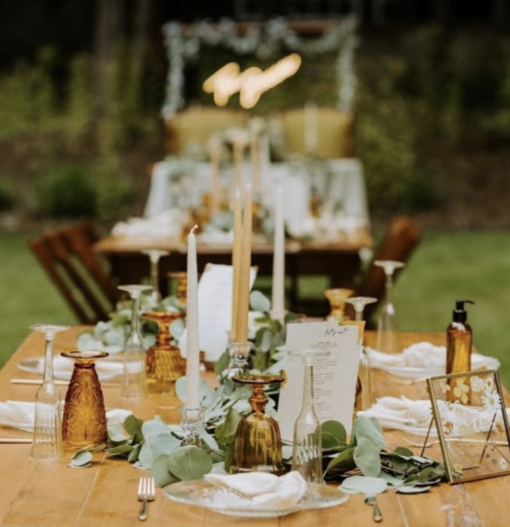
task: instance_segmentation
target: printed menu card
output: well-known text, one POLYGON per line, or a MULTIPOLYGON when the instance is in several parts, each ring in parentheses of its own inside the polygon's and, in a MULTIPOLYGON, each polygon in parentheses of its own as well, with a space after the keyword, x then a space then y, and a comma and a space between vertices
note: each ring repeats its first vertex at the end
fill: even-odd
MULTIPOLYGON (((317 358, 313 369, 314 409, 320 421, 335 420, 341 422, 350 434, 352 424, 359 359, 358 328, 352 325, 340 325, 336 322, 319 322, 315 323, 296 323, 287 325, 286 350, 330 350, 329 356, 317 358)), ((281 389, 278 408, 279 423, 282 439, 288 441, 292 441, 294 424, 302 408, 303 396, 304 362, 300 356, 293 356, 287 353, 285 357, 284 367, 287 377, 287 382, 281 389)))

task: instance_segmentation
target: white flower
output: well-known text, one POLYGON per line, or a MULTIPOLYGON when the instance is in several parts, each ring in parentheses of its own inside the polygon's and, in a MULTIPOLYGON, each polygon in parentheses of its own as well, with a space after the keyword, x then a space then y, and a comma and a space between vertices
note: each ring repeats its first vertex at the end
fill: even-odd
POLYGON ((485 386, 485 382, 478 376, 473 376, 471 380, 471 387, 473 391, 477 393, 482 391, 483 390, 485 386))
POLYGON ((489 387, 485 387, 484 394, 482 397, 482 401, 485 409, 491 411, 496 412, 501 410, 501 402, 499 394, 494 390, 489 387))

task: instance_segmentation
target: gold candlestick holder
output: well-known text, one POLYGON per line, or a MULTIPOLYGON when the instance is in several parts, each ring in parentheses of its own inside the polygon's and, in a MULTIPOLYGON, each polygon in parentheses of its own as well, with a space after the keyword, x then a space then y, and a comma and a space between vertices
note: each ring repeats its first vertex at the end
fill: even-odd
POLYGON ((61 355, 74 361, 73 373, 71 378, 66 396, 63 416, 62 431, 64 446, 67 450, 79 449, 94 444, 105 444, 107 440, 107 430, 105 409, 103 395, 95 367, 95 362, 99 359, 107 357, 108 353, 101 351, 70 351, 61 353, 61 355))
POLYGON ((282 449, 280 432, 278 424, 274 419, 263 412, 269 399, 264 392, 265 386, 272 384, 279 384, 284 381, 284 377, 280 375, 255 374, 234 375, 234 381, 253 386, 253 393, 249 400, 253 412, 244 417, 239 424, 236 434, 234 460, 230 469, 230 473, 256 472, 267 472, 280 475, 285 471, 282 459, 282 449))
POLYGON ((180 349, 176 346, 172 344, 172 336, 170 333, 170 325, 175 321, 184 317, 184 313, 160 311, 162 312, 146 312, 142 316, 155 321, 158 325, 159 332, 156 337, 156 343, 148 349, 146 359, 146 373, 149 390, 152 393, 175 393, 175 381, 180 377, 185 375, 186 361, 181 356, 180 349))
POLYGON ((179 306, 182 310, 186 307, 187 297, 187 271, 168 272, 168 277, 177 282, 176 289, 176 294, 179 306))

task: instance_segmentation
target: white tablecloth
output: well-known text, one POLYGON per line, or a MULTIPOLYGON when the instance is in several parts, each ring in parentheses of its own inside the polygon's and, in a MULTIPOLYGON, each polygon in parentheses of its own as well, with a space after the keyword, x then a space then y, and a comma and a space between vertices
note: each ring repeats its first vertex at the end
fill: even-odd
MULTIPOLYGON (((288 162, 276 163, 263 163, 261 171, 262 202, 268 209, 272 209, 275 188, 281 183, 285 198, 285 220, 290 233, 296 235, 302 234, 304 224, 309 214, 309 200, 313 185, 321 196, 325 196, 324 205, 332 209, 340 208, 346 217, 357 217, 368 225, 369 221, 365 184, 362 165, 358 159, 334 159, 323 162, 323 170, 316 170, 315 174, 311 174, 305 166, 288 162)), ((173 166, 172 162, 162 161, 154 165, 149 194, 144 214, 146 218, 152 218, 166 211, 199 203, 201 198, 201 194, 211 190, 211 163, 195 163, 187 175, 181 177, 177 180, 172 177, 173 166)), ((222 185, 233 187, 233 172, 232 165, 221 169, 222 185)), ((251 165, 246 161, 243 166, 243 176, 246 181, 251 181, 251 165)))

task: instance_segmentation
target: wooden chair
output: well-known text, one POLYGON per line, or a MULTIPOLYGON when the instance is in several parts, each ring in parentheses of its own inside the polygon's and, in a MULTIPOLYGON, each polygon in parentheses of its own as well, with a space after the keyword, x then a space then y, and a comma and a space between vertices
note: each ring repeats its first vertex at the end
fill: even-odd
MULTIPOLYGON (((379 300, 375 303, 367 305, 364 311, 364 318, 366 319, 368 328, 373 328, 374 325, 371 319, 384 298, 385 292, 385 283, 386 279, 383 269, 373 263, 377 260, 392 260, 407 263, 419 243, 421 236, 421 231, 416 221, 407 216, 398 216, 393 219, 382 241, 376 250, 372 261, 369 266, 360 286, 357 292, 360 296, 365 296, 374 297, 379 300)), ((394 278, 394 282, 398 277, 404 268, 395 271, 394 278)))
POLYGON ((92 248, 92 244, 98 238, 91 223, 82 222, 45 233, 29 241, 29 247, 82 324, 94 324, 100 320, 108 320, 108 314, 112 312, 119 297, 118 292, 111 278, 97 258, 92 248))

